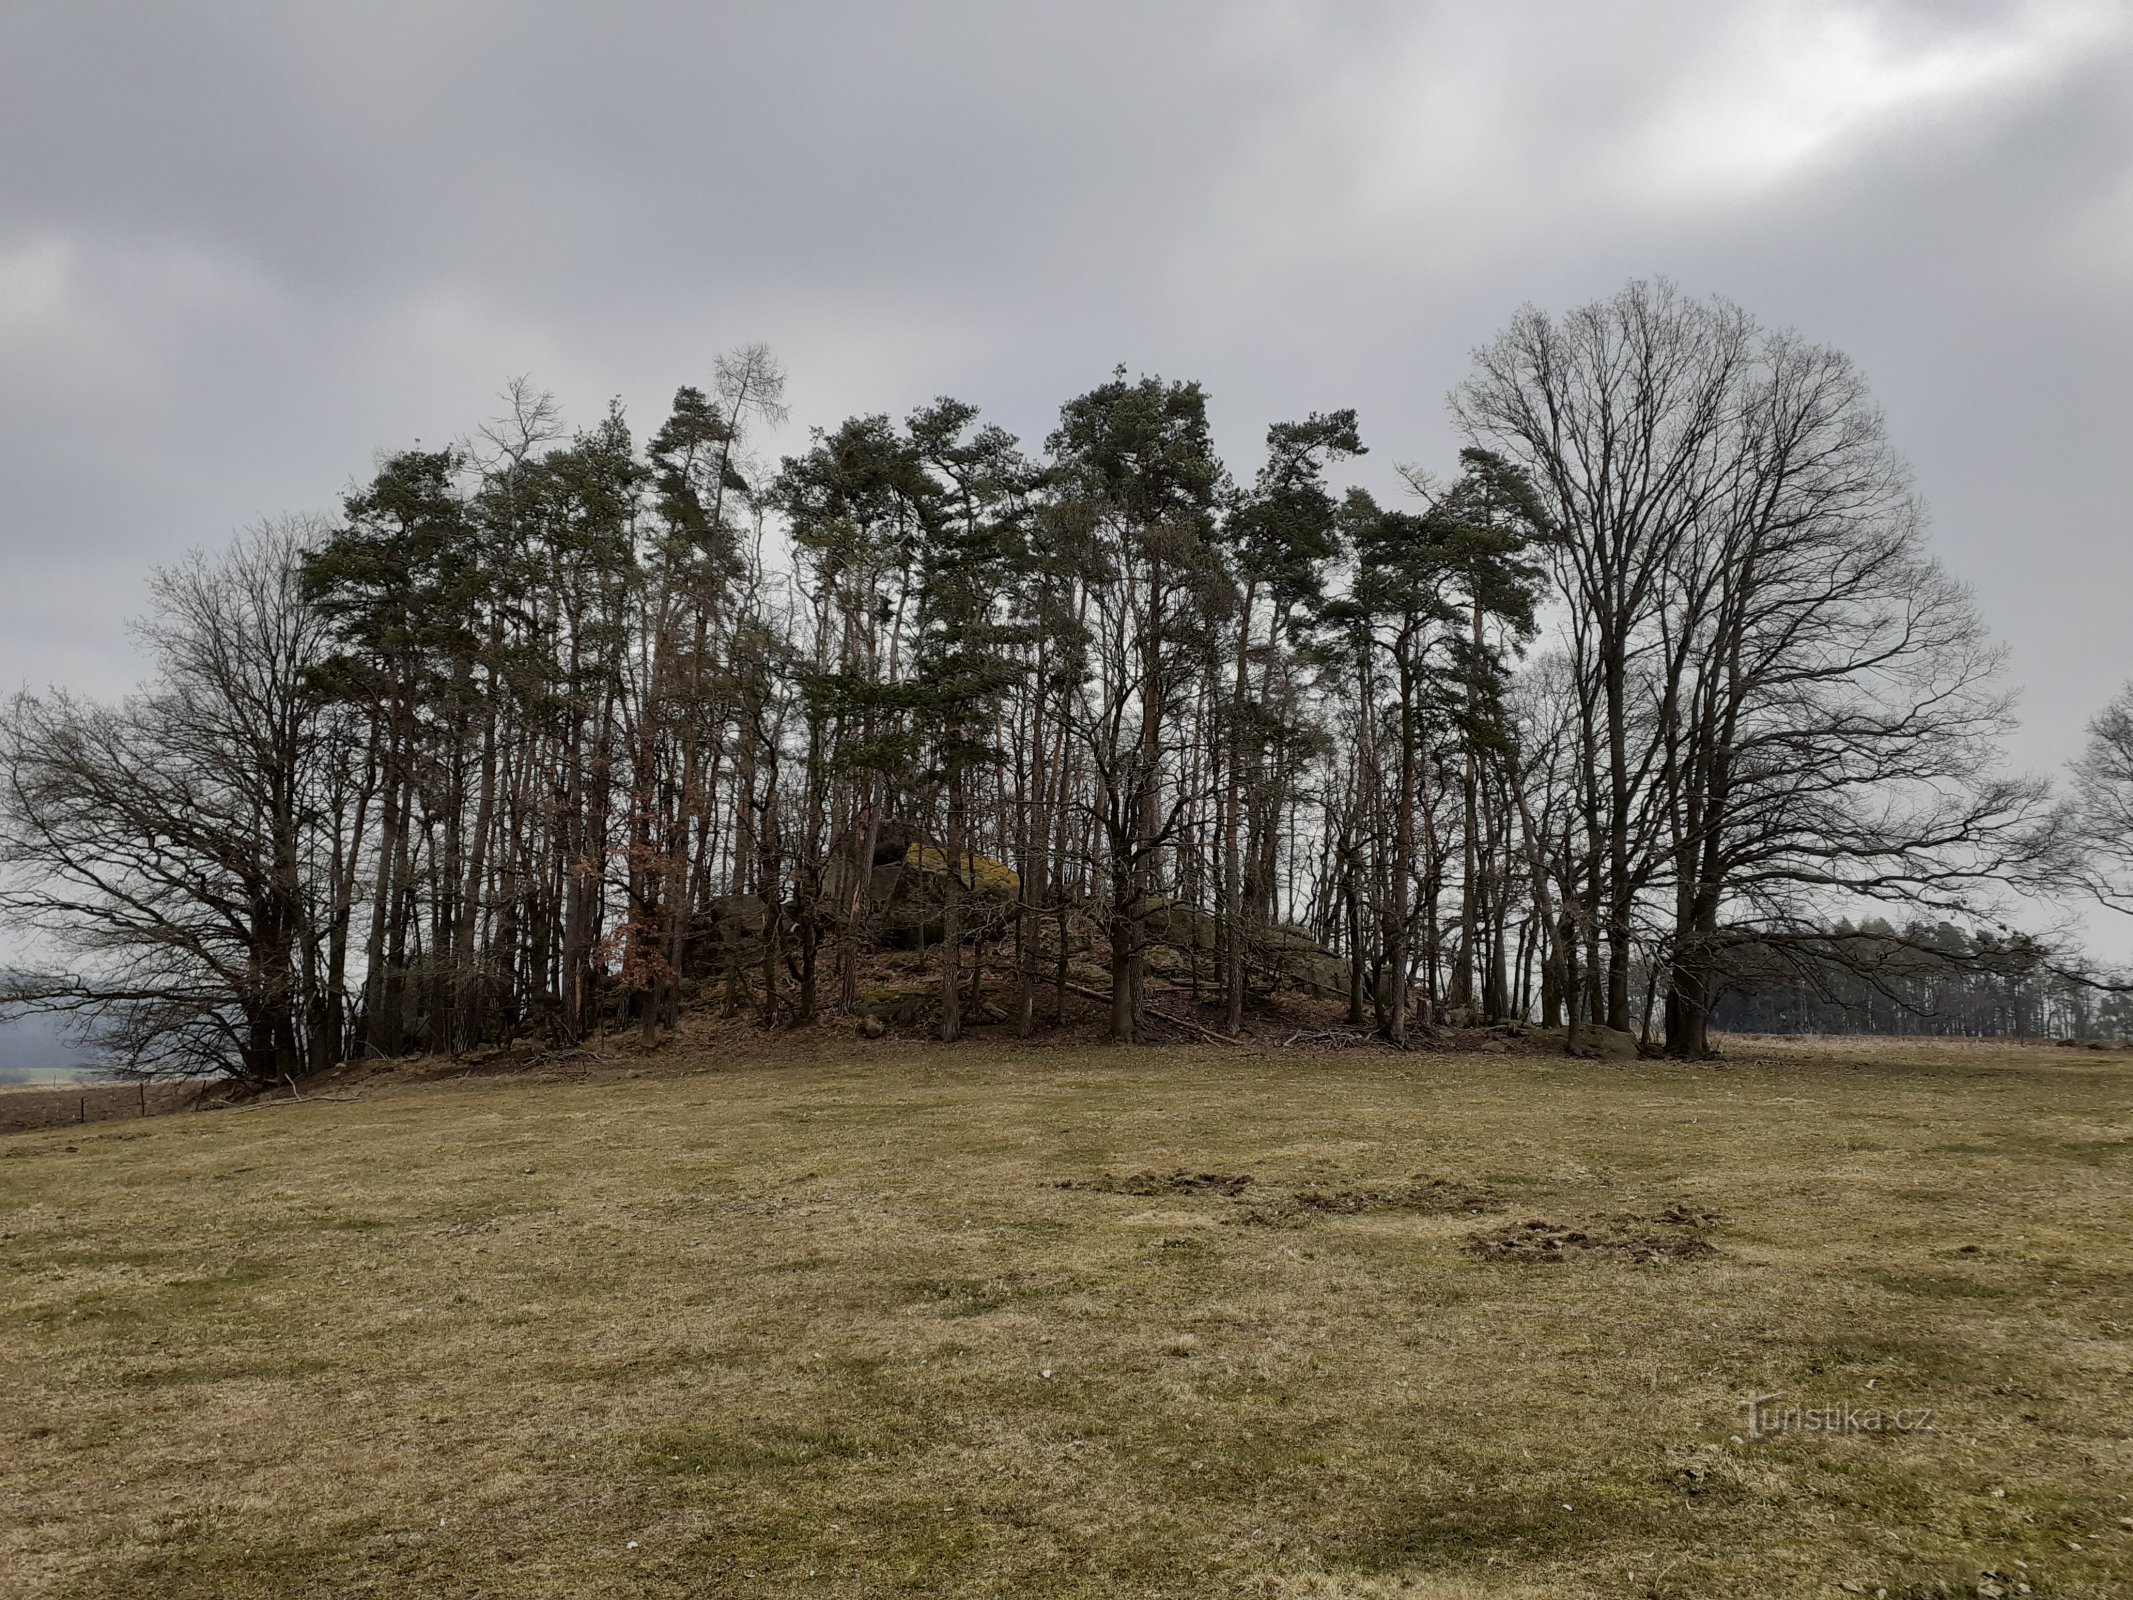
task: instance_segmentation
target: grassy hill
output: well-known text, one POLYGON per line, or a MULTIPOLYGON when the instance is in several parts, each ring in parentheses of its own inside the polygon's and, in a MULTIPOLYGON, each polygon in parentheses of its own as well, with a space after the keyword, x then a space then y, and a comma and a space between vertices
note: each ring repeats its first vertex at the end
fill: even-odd
POLYGON ((1780 1045, 1718 1069, 1521 1057, 969 1048, 725 1039, 642 1058, 560 1060, 515 1076, 350 1081, 337 1098, 0 1138, 1 1591, 24 1596, 1257 1595, 1261 1596, 2126 1595, 2133 1584, 2133 1078, 2122 1058, 2063 1051, 1780 1045), (1779 1393, 1752 1430, 1744 1402, 1779 1393))

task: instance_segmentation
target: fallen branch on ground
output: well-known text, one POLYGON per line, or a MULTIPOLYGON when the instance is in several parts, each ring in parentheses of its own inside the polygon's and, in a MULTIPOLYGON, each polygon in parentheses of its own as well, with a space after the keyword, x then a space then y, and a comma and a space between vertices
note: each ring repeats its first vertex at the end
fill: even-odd
MULTIPOLYGON (((1143 1007, 1143 1014, 1154 1020, 1174 1026, 1212 1041, 1233 1047, 1242 1047, 1247 1041, 1221 1033, 1185 1019, 1148 1007, 1143 1007)), ((1109 1005, 1114 997, 1108 992, 1095 990, 1068 982, 1064 987, 1070 992, 1109 1005)))
POLYGON ((359 1101, 364 1097, 354 1094, 318 1095, 268 1099, 241 1102, 231 1101, 204 1101, 199 1103, 204 1109, 221 1109, 240 1110, 304 1104, 331 1103, 350 1103, 359 1101))

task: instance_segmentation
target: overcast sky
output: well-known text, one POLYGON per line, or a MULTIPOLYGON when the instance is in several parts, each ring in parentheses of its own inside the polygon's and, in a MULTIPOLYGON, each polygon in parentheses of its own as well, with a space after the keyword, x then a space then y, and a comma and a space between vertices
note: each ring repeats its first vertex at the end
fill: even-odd
POLYGON ((1935 512, 1937 545, 2008 645, 2029 718, 2016 758, 2042 770, 2074 753, 2084 721, 2133 666, 2133 540, 2124 485, 2133 451, 2133 3, 1780 3, 1059 3, 503 4, 107 4, 5 0, 0 41, 0 683, 120 689, 137 669, 123 630, 150 567, 271 511, 328 507, 380 448, 468 432, 508 374, 531 373, 587 422, 615 395, 648 431, 678 383, 707 381, 717 351, 761 338, 790 368, 793 430, 954 393, 1039 440, 1063 398, 1126 366, 1207 383, 1225 453, 1247 472, 1268 420, 1346 404, 1360 408, 1373 474, 1452 458, 1442 397, 1521 301, 1559 309, 1659 273, 1845 349, 1862 363, 1935 512))

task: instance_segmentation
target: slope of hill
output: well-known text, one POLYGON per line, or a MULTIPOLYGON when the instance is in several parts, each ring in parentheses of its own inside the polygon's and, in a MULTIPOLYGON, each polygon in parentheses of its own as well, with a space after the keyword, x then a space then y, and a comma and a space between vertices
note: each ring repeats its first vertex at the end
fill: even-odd
POLYGON ((921 1046, 818 1037, 802 1047, 551 1059, 508 1077, 346 1079, 325 1099, 0 1138, 0 1502, 0 1591, 27 1597, 933 1595, 1704 1596, 2132 1593, 2132 1138, 2123 1058, 2075 1051, 1770 1048, 1725 1070, 1534 1057, 921 1046))

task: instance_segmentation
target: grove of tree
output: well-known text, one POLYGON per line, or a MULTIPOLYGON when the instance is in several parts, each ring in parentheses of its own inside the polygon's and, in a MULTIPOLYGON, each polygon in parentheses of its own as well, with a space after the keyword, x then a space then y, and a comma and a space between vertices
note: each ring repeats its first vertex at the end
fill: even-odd
MULTIPOLYGON (((656 1038, 697 1005, 783 1029, 856 1009, 884 942, 915 944, 933 997, 925 1025, 953 1040, 980 1015, 1030 1034, 1090 997, 1120 1041, 1172 1024, 1238 1034, 1283 990, 1311 995, 1395 1046, 1444 1025, 1507 1020, 1634 1031, 1694 1058, 1773 985, 1851 981, 1914 1016, 1890 952, 2004 975, 2006 946, 1978 942, 1992 893, 2064 840, 2044 785, 1999 770, 2011 710, 1973 602, 1933 561, 1912 482, 1851 362, 1726 303, 1643 282, 1557 317, 1529 309, 1478 351, 1450 406, 1465 448, 1387 503, 1347 481, 1374 439, 1350 409, 1273 422, 1248 474, 1224 465, 1199 384, 1118 372, 1066 402, 1042 441, 1018 440, 961 400, 842 420, 772 467, 757 450, 785 414, 785 374, 761 346, 728 355, 641 437, 618 407, 572 430, 554 399, 522 381, 465 443, 392 452, 325 517, 285 517, 157 576, 143 633, 154 675, 116 705, 55 691, 18 697, 0 739, 0 914, 54 961, 13 997, 89 1018, 137 1066, 291 1079, 344 1059, 630 1028, 656 1038)), ((2081 813, 2125 863, 2128 711, 2116 709, 2078 783, 2081 813)))

